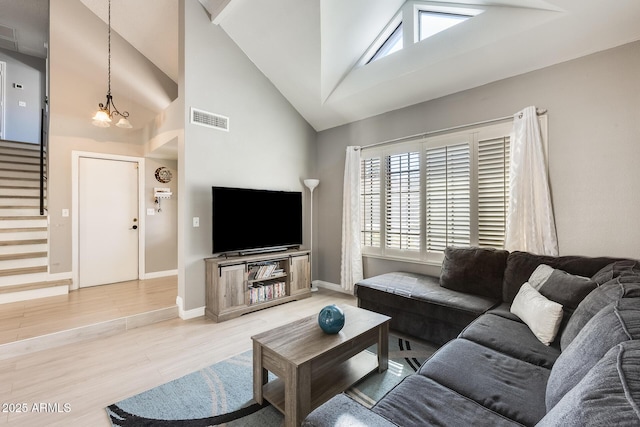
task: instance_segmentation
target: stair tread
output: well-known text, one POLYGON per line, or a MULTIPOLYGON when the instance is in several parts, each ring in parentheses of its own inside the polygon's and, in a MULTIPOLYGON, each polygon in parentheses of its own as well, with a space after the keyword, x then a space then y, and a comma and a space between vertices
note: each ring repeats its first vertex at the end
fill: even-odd
POLYGON ((24 267, 20 268, 4 269, 0 270, 0 277, 9 276, 21 275, 26 274, 31 274, 47 272, 49 267, 45 266, 37 266, 35 267, 24 267))
POLYGON ((24 240, 0 241, 0 246, 26 245, 39 244, 45 244, 47 243, 47 239, 26 239, 24 240))
MULTIPOLYGON (((34 209, 38 210, 39 206, 31 205, 32 206, 26 205, 0 205, 0 209, 34 209)), ((47 209, 46 205, 45 207, 45 211, 47 209)), ((23 218, 21 217, 15 217, 18 218, 23 218)))
POLYGON ((19 195, 0 195, 0 198, 8 198, 27 199, 39 199, 39 196, 35 196, 19 195))
POLYGON ((0 179, 4 180, 21 181, 38 181, 41 179, 37 178, 33 178, 19 177, 12 177, 8 176, 6 177, 0 177, 0 179))
POLYGON ((16 253, 10 254, 0 254, 0 261, 16 260, 20 259, 41 258, 47 258, 47 251, 41 251, 39 252, 16 253))
POLYGON ((11 228, 0 228, 0 233, 19 232, 38 232, 47 231, 47 227, 13 227, 11 228))
POLYGON ((50 281, 45 281, 28 283, 17 285, 12 285, 0 287, 0 294, 4 294, 9 293, 45 288, 59 286, 70 286, 72 283, 71 279, 60 279, 62 280, 50 281))
POLYGON ((24 215, 22 216, 0 216, 0 221, 7 220, 37 220, 46 219, 46 215, 24 215))

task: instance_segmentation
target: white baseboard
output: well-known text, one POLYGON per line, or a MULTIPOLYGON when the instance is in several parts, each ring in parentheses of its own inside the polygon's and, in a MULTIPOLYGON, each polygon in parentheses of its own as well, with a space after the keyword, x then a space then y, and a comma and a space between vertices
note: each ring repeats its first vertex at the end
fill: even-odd
POLYGON ((178 273, 177 269, 173 270, 171 270, 161 271, 155 272, 145 273, 142 279, 143 280, 159 278, 173 276, 177 275, 178 273))
POLYGON ((184 310, 184 304, 183 300, 180 296, 176 296, 176 304, 179 310, 179 317, 184 320, 187 320, 199 317, 203 317, 205 314, 205 307, 201 307, 194 309, 188 310, 184 310))
POLYGON ((54 273, 50 273, 49 272, 47 281, 51 281, 64 280, 71 279, 73 278, 73 274, 69 270, 69 272, 54 273))
POLYGON ((338 284, 333 283, 320 280, 313 280, 312 285, 326 289, 327 289, 348 294, 352 294, 350 292, 346 291, 338 284))

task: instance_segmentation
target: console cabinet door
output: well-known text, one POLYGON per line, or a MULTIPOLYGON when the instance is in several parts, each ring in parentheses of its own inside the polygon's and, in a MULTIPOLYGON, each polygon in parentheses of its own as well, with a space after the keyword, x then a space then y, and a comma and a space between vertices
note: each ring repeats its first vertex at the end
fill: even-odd
POLYGON ((221 314, 239 307, 244 307, 247 305, 245 301, 245 290, 246 264, 237 264, 239 265, 226 266, 220 267, 220 274, 218 282, 218 306, 221 314))
POLYGON ((291 295, 295 295, 301 293, 310 291, 310 269, 309 254, 291 257, 291 272, 290 291, 291 295))

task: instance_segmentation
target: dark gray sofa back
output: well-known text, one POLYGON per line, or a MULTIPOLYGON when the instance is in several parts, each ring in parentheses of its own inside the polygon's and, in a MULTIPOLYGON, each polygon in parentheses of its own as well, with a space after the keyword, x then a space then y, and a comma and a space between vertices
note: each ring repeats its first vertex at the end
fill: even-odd
POLYGON ((445 288, 461 292, 501 300, 502 296, 502 284, 508 255, 508 251, 487 248, 467 247, 447 247, 445 250, 440 279, 440 285, 445 288))
POLYGON ((502 298, 504 302, 512 303, 522 284, 526 282, 537 267, 541 264, 545 264, 557 269, 559 269, 571 274, 587 277, 591 277, 604 267, 620 259, 616 258, 602 257, 564 256, 557 257, 537 255, 525 252, 516 251, 510 253, 507 258, 502 291, 502 298))

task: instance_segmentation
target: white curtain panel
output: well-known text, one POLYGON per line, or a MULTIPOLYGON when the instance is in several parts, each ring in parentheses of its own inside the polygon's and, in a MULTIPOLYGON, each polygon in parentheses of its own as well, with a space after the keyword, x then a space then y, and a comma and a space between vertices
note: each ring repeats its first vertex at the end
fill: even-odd
POLYGON ((525 251, 542 255, 558 256, 558 245, 543 145, 540 128, 535 107, 531 106, 514 115, 514 123, 511 135, 511 151, 509 197, 509 205, 506 224, 505 249, 511 251, 525 251))
POLYGON ((343 201, 342 228, 341 273, 341 287, 347 291, 353 292, 355 283, 363 279, 363 270, 361 249, 360 242, 361 222, 360 213, 360 147, 350 146, 346 150, 346 156, 344 178, 343 201))

